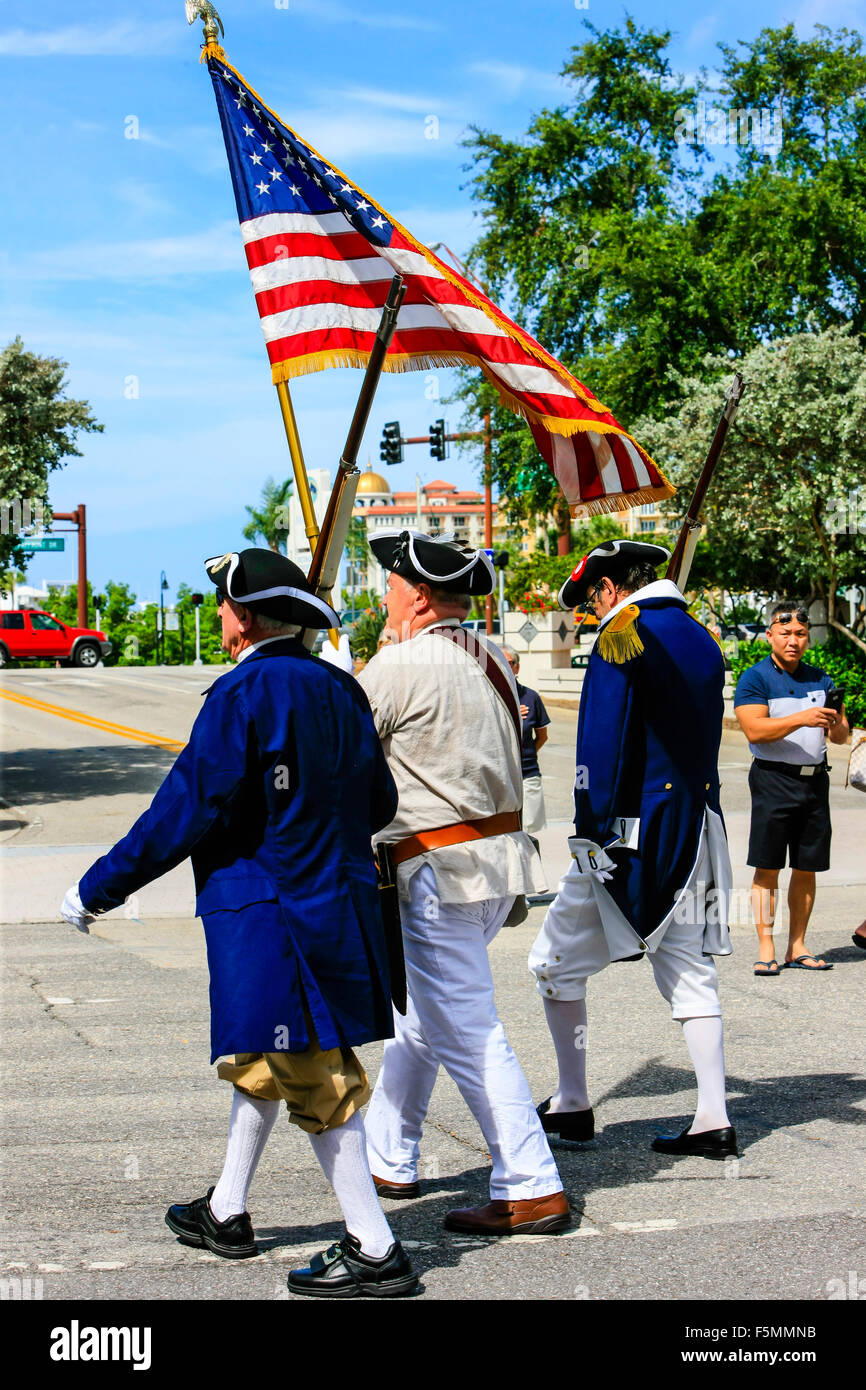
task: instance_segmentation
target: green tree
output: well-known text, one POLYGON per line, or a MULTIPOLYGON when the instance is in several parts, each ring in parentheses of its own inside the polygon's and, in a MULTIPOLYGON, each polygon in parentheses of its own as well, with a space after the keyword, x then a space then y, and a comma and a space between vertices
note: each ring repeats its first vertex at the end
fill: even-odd
MULTIPOLYGON (((706 537, 690 583, 825 600, 830 625, 866 651, 866 644, 839 619, 838 595, 851 585, 861 583, 866 569, 866 491, 863 487, 863 439, 866 434, 866 350, 850 328, 830 328, 821 333, 801 334, 753 349, 737 364, 748 384, 705 505, 706 537)), ((641 419, 636 426, 646 447, 660 457, 683 498, 691 494, 718 417, 732 363, 726 356, 709 356, 702 365, 701 376, 671 375, 672 407, 664 420, 641 419)), ((677 499, 665 504, 672 517, 682 503, 677 499)))
MULTIPOLYGON (((729 352, 737 359, 766 341, 849 322, 863 331, 866 222, 866 59, 860 35, 818 26, 812 38, 799 39, 792 25, 761 31, 752 42, 721 48, 721 79, 714 94, 701 73, 690 83, 670 69, 668 31, 644 29, 630 20, 602 33, 589 24, 587 40, 574 48, 562 71, 574 94, 568 102, 535 116, 522 140, 475 129, 469 141, 473 192, 483 211, 486 229, 470 254, 470 266, 512 313, 592 389, 643 444, 637 417, 664 417, 672 404, 669 368, 690 379, 700 377, 707 355, 729 352), (706 161, 719 124, 701 140, 697 124, 684 121, 700 99, 723 116, 724 138, 736 144, 734 161, 714 170, 706 161), (751 107, 780 109, 782 141, 745 141, 751 107)), ((495 477, 516 515, 544 514, 555 509, 558 489, 523 423, 498 406, 489 384, 466 371, 460 391, 471 428, 491 404, 500 435, 494 450, 495 477)))
POLYGON ((0 353, 0 475, 2 482, 3 525, 0 531, 0 570, 23 563, 23 547, 16 533, 21 525, 36 521, 40 508, 44 525, 51 521, 47 503, 49 473, 63 466, 66 457, 82 455, 75 441, 80 432, 102 431, 103 427, 91 414, 88 402, 65 397, 67 363, 27 352, 19 336, 0 353))
POLYGON ((289 501, 293 491, 293 483, 289 478, 279 484, 270 476, 263 486, 260 506, 256 508, 245 506, 250 518, 242 533, 251 543, 261 537, 272 551, 285 554, 287 537, 289 530, 289 501))

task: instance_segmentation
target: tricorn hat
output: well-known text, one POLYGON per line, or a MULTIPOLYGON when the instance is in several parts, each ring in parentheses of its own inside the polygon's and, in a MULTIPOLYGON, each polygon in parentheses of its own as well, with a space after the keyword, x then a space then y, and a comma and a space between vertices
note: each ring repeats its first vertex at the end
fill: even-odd
POLYGON ((384 568, 403 577, 413 584, 424 583, 455 594, 485 595, 492 592, 495 586, 495 570, 485 551, 468 549, 448 538, 434 538, 416 530, 390 530, 378 532, 369 540, 370 548, 384 568))
POLYGON ((655 566, 670 558, 670 553, 664 546, 625 539, 614 539, 603 543, 584 556, 560 590, 558 600, 561 608, 570 610, 586 602, 589 588, 610 572, 612 561, 615 568, 621 568, 622 564, 648 563, 655 566))
POLYGON ((249 548, 242 551, 209 558, 204 563, 209 577, 216 587, 234 601, 273 619, 307 628, 340 628, 340 619, 336 612, 314 593, 302 570, 283 555, 265 548, 249 548))

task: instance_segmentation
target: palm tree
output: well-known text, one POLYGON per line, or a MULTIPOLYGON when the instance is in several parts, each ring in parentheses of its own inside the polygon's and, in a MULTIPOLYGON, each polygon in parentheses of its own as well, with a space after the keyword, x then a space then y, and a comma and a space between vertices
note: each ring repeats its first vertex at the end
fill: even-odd
POLYGON ((293 491, 293 482, 288 478, 279 485, 270 476, 263 486, 260 508, 245 506, 251 520, 241 531, 245 538, 254 542, 260 537, 264 539, 270 549, 278 553, 285 553, 289 524, 288 504, 293 491))

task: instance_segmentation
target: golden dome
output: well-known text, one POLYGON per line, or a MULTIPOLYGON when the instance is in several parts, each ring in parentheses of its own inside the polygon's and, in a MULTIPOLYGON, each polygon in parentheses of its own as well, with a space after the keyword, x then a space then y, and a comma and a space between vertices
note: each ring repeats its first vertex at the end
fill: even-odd
POLYGON ((385 494, 390 495, 391 489, 385 478, 373 471, 370 464, 363 473, 358 483, 357 492, 361 494, 385 494))

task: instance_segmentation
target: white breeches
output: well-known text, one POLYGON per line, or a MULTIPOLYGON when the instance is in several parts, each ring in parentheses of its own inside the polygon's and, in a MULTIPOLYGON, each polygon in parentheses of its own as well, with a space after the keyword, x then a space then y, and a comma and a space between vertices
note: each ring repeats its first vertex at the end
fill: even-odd
POLYGON ((385 1044, 383 1062, 366 1119, 370 1168, 376 1176, 405 1183, 416 1181, 422 1128, 440 1063, 449 1072, 480 1127, 492 1158, 491 1199, 520 1200, 559 1192, 562 1185, 526 1081, 497 1014, 487 947, 506 919, 513 899, 504 898, 472 903, 440 903, 432 870, 425 864, 410 879, 410 901, 401 903, 409 999, 407 1016, 395 1015, 396 1037, 385 1044))
MULTIPOLYGON (((611 958, 590 876, 580 874, 574 861, 558 885, 557 897, 550 908, 529 956, 529 970, 535 975, 539 992, 545 997, 566 1000, 585 999, 587 978, 609 966, 611 958)), ((695 1017, 721 1016, 717 973, 712 957, 703 954, 705 915, 703 885, 710 876, 709 852, 703 841, 693 877, 702 887, 688 895, 653 951, 647 952, 658 988, 670 1005, 675 1021, 695 1017)), ((617 969, 640 969, 639 963, 618 963, 617 969)))

